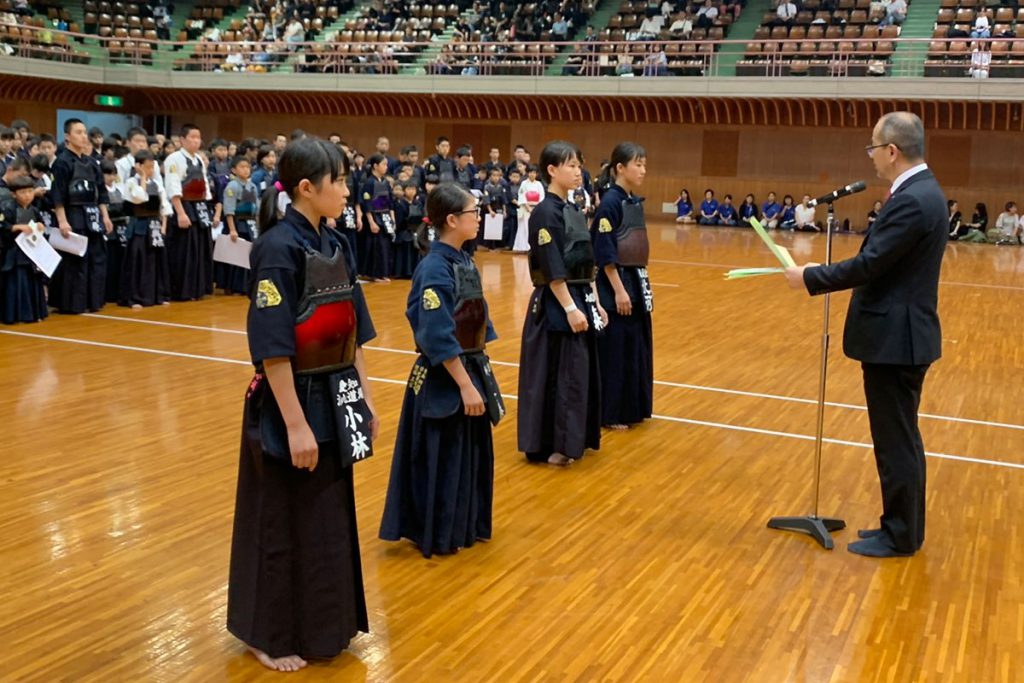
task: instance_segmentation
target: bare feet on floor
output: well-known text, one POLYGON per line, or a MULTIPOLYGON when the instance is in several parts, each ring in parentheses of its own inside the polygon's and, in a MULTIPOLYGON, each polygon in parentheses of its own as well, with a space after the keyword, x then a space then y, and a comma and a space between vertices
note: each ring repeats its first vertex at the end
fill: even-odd
POLYGON ((246 645, 247 649, 252 653, 263 666, 272 670, 284 672, 292 672, 297 671, 307 666, 307 662, 297 655, 293 655, 276 658, 272 658, 264 652, 256 648, 246 645))
POLYGON ((547 462, 550 464, 561 467, 566 467, 572 464, 573 460, 562 454, 558 453, 554 453, 549 456, 547 462))
POLYGON ((618 431, 624 431, 630 429, 630 426, 625 424, 611 424, 606 426, 607 429, 618 431))

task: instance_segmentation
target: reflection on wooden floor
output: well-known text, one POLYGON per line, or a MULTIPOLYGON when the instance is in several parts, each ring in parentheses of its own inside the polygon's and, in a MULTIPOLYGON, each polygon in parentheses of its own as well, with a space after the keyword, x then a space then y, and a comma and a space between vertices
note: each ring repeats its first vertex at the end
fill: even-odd
MULTIPOLYGON (((376 540, 411 340, 403 314, 407 282, 366 287, 379 334, 367 356, 384 427, 376 458, 357 466, 357 499, 372 634, 359 637, 344 656, 291 676, 297 680, 366 681, 1012 681, 1024 679, 1018 658, 1024 643, 1024 533, 1018 523, 1024 499, 1024 417, 1019 396, 1024 374, 1019 318, 1024 296, 1024 249, 952 244, 946 256, 941 294, 945 357, 932 370, 925 389, 922 426, 929 458, 928 540, 918 557, 880 562, 846 553, 855 529, 874 524, 879 498, 857 365, 841 357, 838 342, 848 294, 835 296, 829 409, 821 512, 848 520, 832 554, 821 550, 809 538, 765 529, 770 515, 808 513, 821 302, 787 289, 780 278, 724 282, 728 267, 771 265, 770 257, 749 231, 682 229, 664 223, 654 230, 656 419, 629 433, 605 433, 602 449, 566 472, 528 465, 515 450, 516 401, 496 432, 495 539, 457 555, 425 561, 412 546, 376 540)), ((0 472, 3 681, 247 681, 282 678, 263 671, 224 630, 225 592, 242 395, 248 379, 243 298, 218 298, 135 313, 109 306, 100 316, 55 317, 39 325, 0 328, 0 411, 4 415, 0 472)), ((504 391, 516 393, 519 333, 529 288, 526 257, 484 253, 477 256, 500 339, 491 350, 504 391)), ((785 235, 799 261, 822 259, 823 237, 785 235)), ((836 257, 855 254, 860 237, 839 236, 836 257)))

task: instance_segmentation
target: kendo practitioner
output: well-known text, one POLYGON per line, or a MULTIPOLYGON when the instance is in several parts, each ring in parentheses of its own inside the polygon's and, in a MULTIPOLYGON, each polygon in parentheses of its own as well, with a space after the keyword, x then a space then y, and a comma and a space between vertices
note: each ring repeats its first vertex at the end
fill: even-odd
POLYGON ((114 230, 106 236, 107 248, 106 299, 107 303, 118 303, 120 296, 123 263, 128 239, 129 207, 126 206, 124 185, 120 180, 115 162, 104 159, 100 164, 109 200, 108 211, 114 230))
POLYGON ((260 199, 260 236, 252 250, 251 297, 247 321, 248 342, 255 373, 246 393, 228 589, 227 626, 267 668, 292 672, 305 666, 309 658, 334 658, 359 631, 368 631, 353 488, 353 464, 370 457, 379 426, 369 387, 362 346, 376 336, 363 293, 355 277, 354 260, 345 240, 332 229, 320 227, 325 219, 341 214, 346 199, 345 158, 334 145, 309 137, 292 141, 281 156, 278 181, 292 201, 278 221, 276 185, 260 199))
POLYGON ((492 167, 489 171, 489 178, 483 189, 482 204, 490 216, 501 215, 503 222, 503 238, 498 240, 489 240, 483 239, 481 242, 484 247, 493 250, 506 248, 505 240, 506 228, 506 219, 508 213, 509 195, 508 187, 502 178, 500 168, 492 167))
POLYGON ((114 230, 107 209, 109 198, 98 160, 92 154, 93 150, 84 123, 77 119, 68 119, 65 123, 65 145, 58 155, 53 167, 54 179, 50 193, 61 234, 68 238, 72 232, 88 237, 88 248, 82 257, 64 253, 59 270, 60 275, 50 292, 50 303, 62 313, 79 314, 86 311, 97 312, 105 304, 107 259, 106 236, 114 230))
POLYGON ((448 157, 451 148, 450 143, 447 137, 442 136, 437 139, 436 150, 438 151, 428 159, 425 165, 425 171, 424 178, 428 175, 436 175, 439 183, 452 182, 456 180, 455 171, 455 162, 448 157))
POLYGON ((479 273, 469 255, 461 248, 464 242, 475 238, 479 227, 479 208, 475 197, 456 184, 448 183, 436 187, 426 200, 429 217, 438 237, 416 270, 406 309, 419 356, 413 366, 404 398, 380 533, 382 540, 411 539, 427 559, 434 554, 452 554, 482 539, 491 539, 494 459, 491 429, 506 412, 484 347, 497 338, 490 321, 479 273))
POLYGON ((196 300, 212 292, 212 220, 209 204, 213 197, 207 175, 206 163, 198 154, 202 144, 201 131, 194 125, 186 124, 181 131, 181 149, 168 156, 164 163, 165 190, 174 210, 168 225, 167 245, 171 274, 171 292, 173 300, 196 300))
POLYGON ((363 228, 361 232, 360 253, 364 260, 359 272, 363 276, 374 281, 389 282, 392 243, 396 229, 391 186, 385 178, 387 161, 383 155, 375 154, 368 161, 370 172, 362 187, 360 201, 364 222, 363 228))
MULTIPOLYGON (((359 263, 358 239, 359 227, 362 222, 362 218, 357 201, 346 202, 345 209, 339 217, 335 219, 335 228, 348 243, 351 252, 359 263)), ((354 175, 350 172, 346 178, 349 194, 353 198, 357 197, 359 188, 354 181, 354 175)))
POLYGON ((597 450, 600 445, 600 409, 601 391, 595 334, 607 324, 607 316, 597 299, 593 248, 585 217, 576 205, 564 201, 568 192, 581 184, 579 150, 573 143, 554 141, 545 146, 540 159, 542 176, 549 186, 547 194, 529 217, 529 261, 534 290, 528 306, 522 335, 519 387, 518 447, 530 461, 565 466, 581 458, 587 448, 597 450))
POLYGON ((403 198, 398 201, 395 210, 397 228, 393 249, 393 257, 392 276, 396 278, 405 279, 411 278, 419 258, 416 243, 416 236, 424 217, 423 199, 419 196, 419 186, 412 181, 408 181, 402 188, 403 198))
POLYGON ((22 175, 10 180, 0 198, 0 318, 4 324, 39 322, 48 316, 45 292, 45 276, 17 245, 16 240, 20 234, 35 235, 34 239, 45 239, 37 229, 43 225, 42 215, 34 205, 35 197, 35 182, 30 176, 22 175))
MULTIPOLYGON (((221 233, 234 242, 241 238, 252 243, 258 238, 258 230, 256 221, 259 199, 259 193, 255 183, 250 179, 251 165, 245 156, 237 156, 232 160, 230 169, 233 176, 224 190, 224 226, 221 233)), ((248 294, 249 269, 223 263, 215 263, 218 284, 227 294, 248 294)))
MULTIPOLYGON (((456 151, 455 170, 455 181, 467 190, 472 190, 476 173, 476 169, 471 162, 472 158, 472 150, 467 146, 462 146, 456 151)), ((442 178, 442 183, 445 182, 442 178)))
POLYGON ((122 273, 120 304, 137 310, 143 307, 170 303, 170 278, 165 240, 168 218, 172 212, 161 178, 157 173, 159 168, 150 150, 141 150, 135 154, 135 167, 126 184, 125 191, 130 217, 128 232, 128 241, 122 273))
POLYGON ((653 296, 648 274, 649 244, 643 209, 643 199, 633 193, 642 185, 646 172, 646 153, 642 147, 632 142, 623 142, 616 146, 607 169, 607 189, 595 214, 591 229, 598 272, 597 287, 600 301, 609 318, 608 329, 598 337, 597 345, 600 359, 602 397, 601 410, 601 425, 614 429, 625 429, 652 416, 653 378, 652 316, 653 296))

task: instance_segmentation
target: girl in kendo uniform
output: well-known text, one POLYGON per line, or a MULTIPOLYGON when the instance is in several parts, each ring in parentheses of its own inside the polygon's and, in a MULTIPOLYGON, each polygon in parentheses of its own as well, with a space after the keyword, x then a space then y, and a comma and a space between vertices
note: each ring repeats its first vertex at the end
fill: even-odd
POLYGON ((479 204, 473 194, 454 183, 441 183, 426 199, 429 222, 438 237, 416 269, 406 309, 419 356, 413 367, 405 394, 380 533, 381 539, 396 541, 406 537, 416 543, 423 555, 450 554, 491 537, 494 458, 491 428, 506 412, 484 347, 497 337, 491 324, 478 270, 462 245, 477 236, 480 218, 479 204))
MULTIPOLYGON (((240 238, 252 243, 258 238, 258 231, 255 220, 259 201, 259 193, 256 185, 250 178, 251 167, 248 159, 243 156, 236 156, 231 163, 232 178, 224 189, 223 200, 224 226, 221 233, 235 242, 240 238)), ((228 294, 248 294, 249 269, 223 263, 215 264, 218 285, 228 294)))
POLYGON ((643 210, 643 199, 635 194, 643 182, 646 172, 646 151, 640 146, 629 141, 616 145, 600 182, 607 188, 595 213, 591 228, 596 264, 598 268, 597 283, 599 299, 609 318, 608 328, 598 339, 602 396, 602 425, 614 429, 625 429, 650 417, 652 413, 653 378, 652 325, 653 297, 648 273, 649 245, 643 210))
POLYGON ((579 187, 582 179, 579 149, 572 143, 556 141, 545 146, 540 159, 540 168, 549 191, 529 216, 529 266, 534 288, 527 310, 522 337, 519 384, 518 445, 530 461, 565 466, 581 458, 587 448, 597 450, 600 445, 600 386, 596 335, 607 323, 607 316, 597 299, 593 248, 585 216, 575 204, 565 201, 569 191, 579 187))
POLYGON ((105 159, 100 163, 109 200, 108 213, 114 230, 106 236, 107 244, 106 302, 115 303, 119 300, 123 266, 128 239, 127 232, 129 220, 129 207, 125 202, 125 187, 120 181, 115 163, 105 159))
POLYGON ((34 205, 35 195, 35 183, 31 177, 21 176, 13 179, 8 187, 11 194, 5 198, 0 198, 0 320, 6 324, 39 322, 48 316, 44 286, 45 276, 17 245, 16 240, 22 232, 35 240, 42 240, 43 216, 34 205))
POLYGON ((388 159, 380 154, 373 154, 367 163, 370 172, 361 189, 360 201, 364 222, 361 233, 360 254, 363 259, 360 275, 375 281, 389 282, 391 259, 391 246, 395 231, 395 218, 392 201, 392 189, 386 178, 388 159))
POLYGON ((353 464, 370 456, 378 426, 361 346, 376 336, 347 242, 333 229, 322 227, 323 219, 341 215, 347 196, 345 158, 335 146, 312 137, 293 141, 281 156, 278 183, 292 200, 282 219, 276 219, 277 187, 265 192, 260 205, 260 235, 251 252, 251 298, 247 322, 249 348, 256 371, 246 394, 228 590, 227 629, 244 643, 265 667, 290 672, 306 665, 308 658, 331 658, 343 651, 356 633, 368 630, 353 493, 353 464))
POLYGON ((134 155, 135 163, 132 176, 128 178, 125 188, 130 217, 127 233, 128 239, 122 273, 121 292, 118 304, 138 309, 147 306, 170 303, 170 277, 165 242, 168 217, 173 213, 161 180, 156 174, 156 161, 149 150, 142 150, 134 155))

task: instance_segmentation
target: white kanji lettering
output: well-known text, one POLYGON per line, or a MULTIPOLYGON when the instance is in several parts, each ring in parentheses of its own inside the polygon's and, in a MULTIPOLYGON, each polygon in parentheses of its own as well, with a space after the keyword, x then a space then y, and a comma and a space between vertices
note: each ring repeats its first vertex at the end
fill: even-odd
POLYGON ((366 457, 369 452, 370 448, 366 435, 360 432, 354 432, 351 436, 351 447, 353 460, 360 460, 366 457))

